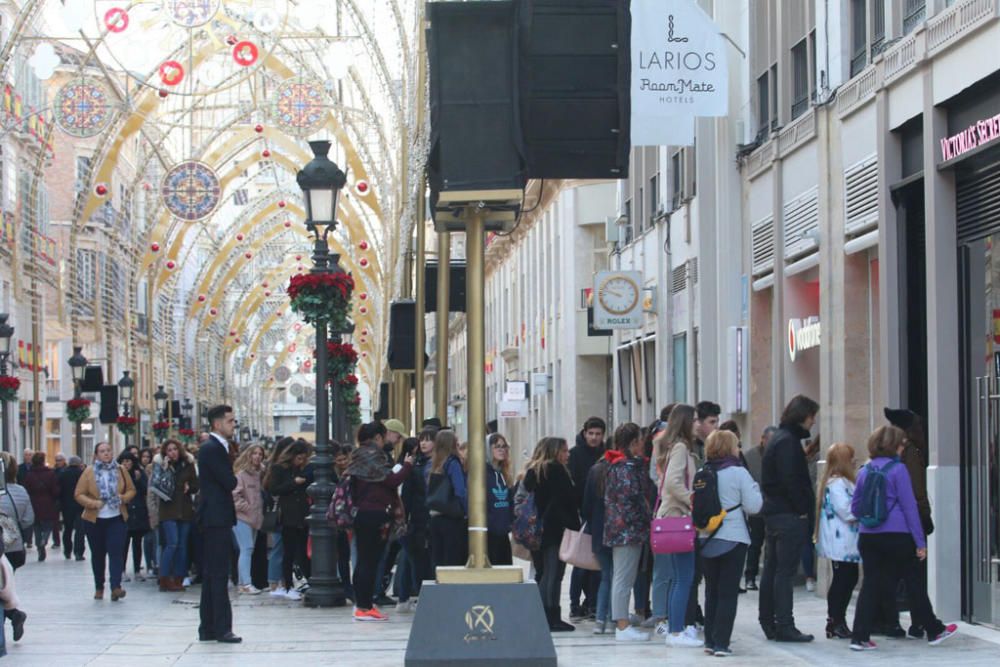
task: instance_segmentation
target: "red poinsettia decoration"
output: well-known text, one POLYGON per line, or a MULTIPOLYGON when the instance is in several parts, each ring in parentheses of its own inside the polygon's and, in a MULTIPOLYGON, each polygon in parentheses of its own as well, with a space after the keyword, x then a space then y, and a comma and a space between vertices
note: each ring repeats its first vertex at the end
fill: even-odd
POLYGON ((189 444, 193 442, 195 438, 196 434, 194 430, 189 428, 181 428, 178 432, 182 439, 185 444, 189 444))
POLYGON ((129 416, 121 416, 117 418, 116 423, 118 431, 124 435, 129 436, 134 434, 139 420, 137 418, 129 416))
POLYGON ((355 284, 353 278, 345 272, 335 273, 302 273, 292 276, 286 291, 290 299, 292 309, 305 320, 315 326, 330 325, 336 331, 346 330, 351 297, 355 284))
POLYGON ((12 376, 4 375, 0 377, 0 401, 8 402, 16 400, 18 391, 20 387, 20 380, 12 376))
POLYGON ((84 421, 90 417, 90 407, 91 403, 88 399, 80 398, 76 398, 68 400, 66 405, 67 409, 67 418, 74 423, 79 423, 84 421))
POLYGON ((352 373, 347 375, 340 380, 340 384, 343 386, 356 386, 359 382, 357 376, 352 373))
POLYGON ((166 435, 170 428, 170 423, 167 421, 161 421, 155 422, 152 426, 154 433, 157 438, 162 438, 166 435))

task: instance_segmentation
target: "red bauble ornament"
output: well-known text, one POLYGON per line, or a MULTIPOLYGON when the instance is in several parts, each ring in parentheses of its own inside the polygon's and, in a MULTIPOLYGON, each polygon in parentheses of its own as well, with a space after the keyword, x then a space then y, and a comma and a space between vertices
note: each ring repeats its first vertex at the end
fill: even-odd
POLYGON ((263 287, 265 288, 269 287, 269 283, 266 281, 265 280, 262 284, 263 287))
POLYGON ((367 352, 362 352, 361 355, 363 358, 367 358, 368 354, 367 352))
POLYGON ((253 256, 251 252, 246 252, 245 254, 245 258, 249 260, 253 256))
POLYGON ((360 266, 363 267, 367 267, 369 261, 365 258, 361 258, 359 262, 360 266))
POLYGON ((99 196, 103 197, 107 195, 108 191, 107 185, 103 183, 98 183, 95 187, 95 193, 99 196))
POLYGON ((258 124, 254 126, 254 131, 258 133, 263 133, 264 129, 263 125, 259 124, 258 124))
POLYGON ((159 251, 161 249, 160 248, 159 244, 155 242, 151 244, 150 249, 154 253, 159 251))
POLYGON ((363 292, 359 294, 359 298, 363 301, 367 299, 368 297, 367 293, 363 292))
POLYGON ((277 314, 278 317, 282 317, 283 315, 283 311, 278 311, 277 314))
POLYGON ((176 263, 172 260, 166 262, 166 267, 168 270, 172 270, 176 268, 176 263))
POLYGON ((218 312, 216 308, 210 308, 209 313, 212 316, 216 316, 218 312))
POLYGON ((261 152, 261 156, 266 159, 267 158, 269 158, 271 154, 269 150, 265 149, 261 152))
POLYGON ((365 181, 357 181, 355 188, 359 194, 363 195, 367 193, 369 189, 369 184, 365 181))
POLYGON ((296 261, 301 261, 302 257, 301 255, 298 255, 295 257, 296 261))
POLYGON ((229 46, 233 46, 237 43, 238 39, 235 35, 231 35, 226 38, 226 42, 229 46))
POLYGON ((363 336, 367 336, 368 334, 368 330, 365 328, 366 329, 362 329, 361 334, 363 336))
POLYGON ((238 345, 241 341, 241 340, 238 336, 236 339, 235 337, 235 341, 238 345))
POLYGON ((230 330, 229 334, 231 337, 236 335, 237 332, 234 330, 230 330))
POLYGON ((242 242, 243 241, 245 237, 242 233, 238 233, 235 238, 238 242, 242 242))
POLYGON ((361 306, 358 311, 362 314, 366 314, 367 313, 367 309, 365 306, 361 306))
POLYGON ((152 189, 152 185, 148 182, 144 182, 143 185, 143 189, 146 191, 151 191, 152 189))
POLYGON ((291 221, 285 221, 284 223, 284 227, 286 228, 290 228, 292 224, 291 221))
POLYGON ((360 250, 364 251, 368 249, 369 245, 368 245, 367 241, 360 241, 359 246, 360 250))
POLYGON ((264 296, 266 297, 270 297, 271 295, 271 291, 268 290, 264 292, 264 296))
POLYGON ((203 303, 207 300, 207 296, 203 294, 199 294, 197 298, 198 302, 203 303))
POLYGON ((160 89, 158 92, 159 97, 164 98, 168 97, 169 93, 167 90, 160 89))
POLYGON ((283 200, 281 200, 277 202, 278 207, 281 208, 285 208, 286 206, 286 202, 283 200))

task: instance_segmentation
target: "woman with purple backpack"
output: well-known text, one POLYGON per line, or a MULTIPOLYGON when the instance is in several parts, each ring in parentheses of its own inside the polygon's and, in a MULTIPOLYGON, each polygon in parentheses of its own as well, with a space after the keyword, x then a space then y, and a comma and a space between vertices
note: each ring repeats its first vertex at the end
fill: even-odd
POLYGON ((925 590, 920 584, 920 563, 927 557, 926 540, 909 474, 905 466, 899 463, 899 456, 906 444, 906 434, 898 427, 887 425, 879 428, 869 437, 868 446, 870 461, 860 471, 851 504, 851 512, 861 523, 858 545, 865 573, 855 615, 850 648, 856 651, 876 650, 877 646, 870 638, 874 617, 881 599, 894 597, 895 573, 899 572, 906 586, 913 621, 925 629, 930 645, 938 645, 957 632, 956 624, 944 625, 935 615, 925 590))

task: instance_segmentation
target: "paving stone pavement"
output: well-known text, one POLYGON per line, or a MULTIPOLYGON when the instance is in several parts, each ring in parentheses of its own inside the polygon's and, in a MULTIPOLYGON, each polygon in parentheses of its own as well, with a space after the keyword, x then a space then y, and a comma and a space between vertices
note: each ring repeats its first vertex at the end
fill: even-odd
MULTIPOLYGON (((9 623, 5 624, 8 654, 2 663, 28 667, 188 665, 249 667, 274 664, 325 665, 378 667, 403 665, 412 616, 393 614, 386 624, 358 624, 351 621, 349 608, 318 610, 264 595, 234 597, 234 629, 245 641, 236 646, 197 642, 199 587, 193 587, 185 594, 159 593, 153 581, 127 583, 128 598, 118 603, 94 601, 89 562, 65 561, 57 551, 44 563, 35 562, 35 552, 29 551, 29 563, 17 572, 17 587, 23 610, 29 614, 24 639, 14 645, 9 623)), ((932 665, 995 666, 1000 664, 1000 632, 977 626, 961 625, 961 634, 940 647, 930 647, 922 640, 879 640, 880 650, 863 654, 851 653, 845 641, 833 641, 820 637, 825 617, 825 602, 799 588, 795 607, 798 627, 819 637, 810 645, 778 644, 764 640, 756 624, 756 593, 741 596, 733 643, 734 663, 742 665, 932 665)), ((555 641, 560 665, 573 667, 629 665, 701 665, 716 661, 698 650, 666 648, 661 641, 618 645, 611 636, 593 636, 591 623, 582 623, 576 632, 557 635, 555 641)))

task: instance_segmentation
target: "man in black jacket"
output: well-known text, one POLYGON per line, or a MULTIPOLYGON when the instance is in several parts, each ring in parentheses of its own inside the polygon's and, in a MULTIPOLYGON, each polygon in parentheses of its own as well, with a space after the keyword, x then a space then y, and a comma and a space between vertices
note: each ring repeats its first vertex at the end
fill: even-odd
POLYGON ((200 610, 199 640, 226 643, 238 643, 243 640, 232 632, 232 614, 227 588, 233 544, 232 529, 236 522, 235 508, 232 493, 237 484, 229 454, 230 440, 234 434, 236 422, 232 407, 220 404, 210 409, 207 414, 212 431, 208 440, 202 444, 198 452, 200 499, 196 514, 196 520, 203 536, 202 583, 200 610))
POLYGON ((82 507, 75 499, 75 492, 77 484, 83 472, 83 464, 80 457, 74 456, 69 458, 68 465, 59 472, 57 477, 60 488, 60 508, 62 513, 63 527, 62 544, 65 558, 69 559, 74 554, 77 561, 84 561, 85 546, 84 533, 82 522, 82 507))
POLYGON ((807 538, 815 505, 815 495, 809 472, 805 448, 820 405, 807 397, 799 395, 791 400, 784 410, 778 431, 774 433, 764 453, 761 468, 761 486, 764 498, 761 514, 765 520, 765 561, 760 584, 759 605, 759 620, 767 639, 791 642, 808 642, 813 640, 813 635, 801 633, 794 625, 793 606, 793 580, 807 538))
MULTIPOLYGON (((587 477, 591 468, 603 455, 605 450, 604 439, 607 428, 605 421, 598 417, 590 417, 585 422, 581 431, 576 438, 576 443, 570 452, 569 467, 574 486, 574 498, 578 511, 582 509, 583 493, 587 477)), ((583 620, 596 606, 596 596, 600 583, 600 573, 573 567, 570 584, 571 620, 583 620), (580 604, 581 593, 585 598, 583 604, 580 604)))

